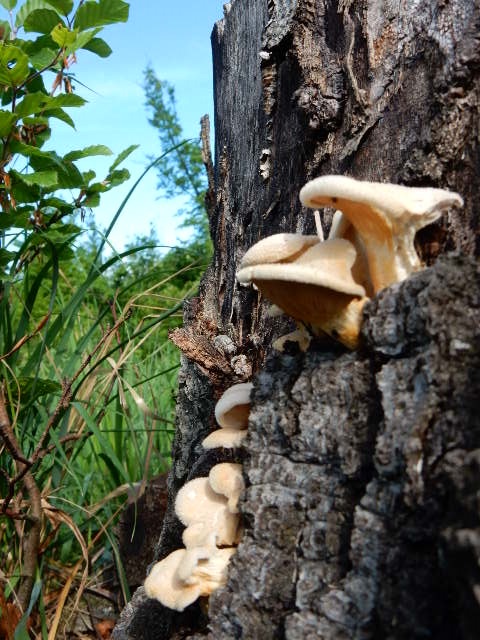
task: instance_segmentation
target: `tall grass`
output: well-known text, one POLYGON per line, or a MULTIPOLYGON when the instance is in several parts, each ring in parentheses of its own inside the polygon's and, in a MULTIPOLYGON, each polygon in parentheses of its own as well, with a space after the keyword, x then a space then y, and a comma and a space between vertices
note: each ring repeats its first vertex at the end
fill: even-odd
MULTIPOLYGON (((138 495, 152 476, 168 469, 174 425, 175 397, 179 355, 167 337, 168 328, 180 323, 183 298, 194 291, 171 290, 170 282, 181 273, 167 274, 144 291, 130 283, 122 292, 112 291, 109 301, 100 294, 109 292, 111 269, 144 249, 142 245, 104 259, 102 249, 120 213, 141 177, 131 190, 114 219, 90 264, 83 265, 83 270, 62 258, 62 251, 74 247, 74 237, 64 247, 46 246, 40 259, 18 272, 17 267, 26 251, 16 238, 17 253, 0 301, 0 313, 3 320, 0 365, 12 435, 21 450, 21 456, 12 453, 5 438, 0 447, 0 608, 5 626, 10 616, 16 638, 63 638, 87 586, 101 582, 106 567, 114 564, 124 602, 130 596, 112 530, 127 496, 138 495), (23 461, 29 462, 29 470, 40 493, 41 526, 33 588, 23 612, 17 599, 28 551, 25 542, 33 501, 22 484, 23 461)), ((183 271, 198 267, 185 264, 183 271)))

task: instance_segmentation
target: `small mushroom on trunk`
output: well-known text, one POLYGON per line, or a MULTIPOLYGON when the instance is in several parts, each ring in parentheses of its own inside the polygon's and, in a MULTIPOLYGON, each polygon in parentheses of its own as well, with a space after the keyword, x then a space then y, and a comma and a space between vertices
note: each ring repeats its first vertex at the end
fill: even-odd
POLYGON ((248 420, 250 409, 250 394, 253 386, 252 383, 240 383, 232 386, 227 389, 216 404, 215 409, 215 417, 217 422, 222 428, 229 429, 245 429, 248 425, 248 420))
POLYGON ((144 587, 147 597, 155 599, 159 601, 166 607, 173 610, 182 611, 188 606, 197 600, 202 593, 200 586, 198 584, 188 585, 177 575, 178 568, 186 553, 186 549, 178 549, 169 554, 166 558, 154 564, 144 583, 144 587))
POLYGON ((228 500, 228 509, 233 514, 238 514, 238 501, 241 494, 245 487, 242 471, 242 465, 237 463, 232 463, 226 462, 217 464, 210 470, 209 477, 210 485, 215 492, 225 496, 228 500))
POLYGON ((208 476, 188 481, 179 491, 175 501, 175 512, 179 519, 186 527, 194 526, 200 534, 199 522, 203 524, 203 530, 199 544, 204 547, 209 533, 215 533, 215 542, 218 546, 235 544, 238 536, 239 518, 228 510, 228 501, 226 497, 217 493, 212 489, 208 476))
POLYGON ((211 433, 201 442, 204 449, 209 450, 215 448, 221 448, 232 449, 240 447, 247 434, 247 429, 242 430, 221 428, 216 430, 211 433))
POLYGON ((201 553, 192 552, 185 549, 179 549, 171 553, 165 558, 154 565, 146 579, 144 585, 145 592, 148 597, 159 600, 164 606, 174 610, 181 611, 194 602, 201 596, 208 596, 226 583, 228 562, 237 549, 233 548, 215 549, 207 556, 201 553))

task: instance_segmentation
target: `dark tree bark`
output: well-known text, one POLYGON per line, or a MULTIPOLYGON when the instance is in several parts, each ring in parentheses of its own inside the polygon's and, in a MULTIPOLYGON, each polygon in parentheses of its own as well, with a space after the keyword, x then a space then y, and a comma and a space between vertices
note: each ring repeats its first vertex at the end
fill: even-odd
POLYGON ((117 639, 190 637, 220 639, 477 638, 480 621, 480 474, 480 421, 475 412, 480 389, 480 285, 478 256, 480 9, 474 0, 399 2, 372 0, 237 0, 225 6, 225 18, 215 25, 213 36, 215 99, 215 171, 208 197, 215 256, 202 284, 200 296, 186 307, 184 328, 173 337, 185 355, 180 380, 173 467, 169 479, 170 501, 155 560, 182 546, 181 526, 171 509, 176 492, 189 479, 206 474, 222 453, 205 455, 199 443, 214 427, 213 404, 228 385, 254 377, 253 405, 248 439, 241 453, 248 486, 241 505, 245 536, 230 566, 228 585, 210 598, 208 616, 198 603, 176 615, 137 592, 113 635, 117 639), (453 189, 462 194, 466 203, 417 235, 418 249, 429 268, 382 292, 366 307, 361 350, 347 353, 336 345, 313 344, 305 356, 293 348, 284 355, 271 354, 271 338, 288 330, 288 320, 271 320, 257 292, 237 287, 234 274, 244 251, 262 237, 281 231, 313 232, 312 214, 299 206, 298 190, 309 178, 335 172, 365 179, 453 189))

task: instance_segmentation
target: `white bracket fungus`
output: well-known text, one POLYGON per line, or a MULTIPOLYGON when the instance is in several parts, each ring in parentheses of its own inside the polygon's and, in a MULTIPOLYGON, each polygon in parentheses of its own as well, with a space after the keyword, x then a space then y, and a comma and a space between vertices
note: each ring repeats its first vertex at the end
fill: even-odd
POLYGON ((248 418, 250 410, 250 394, 253 386, 252 383, 239 383, 228 388, 224 393, 216 404, 215 409, 215 417, 217 422, 222 428, 231 429, 245 429, 248 425, 248 418))
POLYGON ((311 237, 298 234, 277 234, 261 241, 262 251, 258 247, 259 243, 249 250, 242 261, 236 277, 240 283, 255 283, 265 297, 281 308, 292 317, 310 325, 315 332, 328 334, 352 348, 357 346, 362 309, 367 299, 364 287, 353 280, 352 271, 357 255, 355 247, 345 239, 336 239, 320 242, 317 236, 313 236, 315 242, 304 243, 302 239, 311 237), (282 255, 291 257, 288 261, 273 262, 277 246, 283 246, 282 255), (262 261, 255 264, 255 258, 262 261))
POLYGON ((225 585, 227 576, 227 568, 229 560, 236 548, 225 548, 215 550, 207 559, 194 554, 190 554, 186 549, 178 549, 153 566, 144 583, 145 592, 148 597, 157 599, 166 607, 174 610, 181 611, 194 602, 201 596, 208 596, 215 590, 225 585))
MULTIPOLYGON (((144 584, 145 591, 148 597, 155 598, 168 608, 181 611, 200 596, 207 596, 226 583, 228 561, 234 553, 242 535, 242 528, 238 511, 238 499, 244 487, 241 465, 232 463, 219 463, 210 470, 209 476, 190 480, 179 490, 175 502, 175 513, 185 527, 182 537, 185 548, 176 550, 164 559, 154 565, 144 584)), ((218 402, 215 411, 216 419, 222 427, 209 435, 202 443, 205 448, 239 446, 247 432, 252 383, 241 383, 228 388, 218 402)))
POLYGON ((175 502, 175 512, 182 523, 188 528, 203 523, 203 530, 196 529, 200 534, 198 541, 198 546, 204 546, 209 533, 215 533, 215 541, 218 546, 235 544, 237 537, 237 531, 239 523, 238 517, 229 511, 227 498, 213 490, 207 477, 203 477, 189 481, 179 490, 175 502))
POLYGON ((356 180, 350 177, 334 175, 318 177, 308 183, 300 190, 300 200, 305 206, 315 209, 322 207, 334 207, 340 209, 359 235, 365 248, 374 293, 396 282, 401 281, 420 268, 420 262, 414 247, 414 238, 418 230, 435 221, 451 206, 463 206, 463 200, 459 194, 442 189, 411 187, 387 183, 378 183, 356 180))
POLYGON ((242 464, 226 462, 217 464, 210 470, 209 477, 210 485, 215 492, 225 496, 228 500, 228 509, 233 514, 238 514, 238 501, 241 494, 245 487, 242 471, 242 464))

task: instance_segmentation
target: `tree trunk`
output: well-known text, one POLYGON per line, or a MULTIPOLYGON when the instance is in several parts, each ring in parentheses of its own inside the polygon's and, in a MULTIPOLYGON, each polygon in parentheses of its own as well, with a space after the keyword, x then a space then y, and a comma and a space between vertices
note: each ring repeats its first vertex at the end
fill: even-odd
MULTIPOLYGON (((184 328, 172 336, 184 353, 180 382, 173 466, 169 479, 170 502, 155 560, 182 546, 181 527, 171 508, 176 491, 190 478, 207 475, 210 466, 226 457, 215 450, 206 455, 199 443, 214 428, 213 405, 228 385, 253 378, 254 388, 249 434, 242 455, 247 486, 241 505, 245 535, 230 565, 228 585, 211 596, 207 615, 199 603, 175 614, 137 591, 113 634, 116 639, 189 637, 218 639, 477 638, 480 625, 480 473, 480 421, 475 412, 480 386, 480 282, 478 265, 479 119, 480 7, 472 0, 390 2, 377 0, 233 0, 213 30, 215 102, 215 171, 208 198, 215 255, 197 298, 186 307, 184 328), (365 309, 361 349, 350 353, 335 345, 313 344, 305 355, 293 347, 282 355, 272 353, 271 339, 289 330, 289 320, 269 318, 258 292, 237 287, 234 273, 245 250, 261 238, 280 231, 314 232, 313 215, 299 205, 298 190, 308 179, 331 172, 377 181, 453 189, 465 198, 463 210, 453 210, 417 236, 418 251, 429 268, 379 294, 365 309)), ((332 216, 322 218, 326 232, 332 216)))

